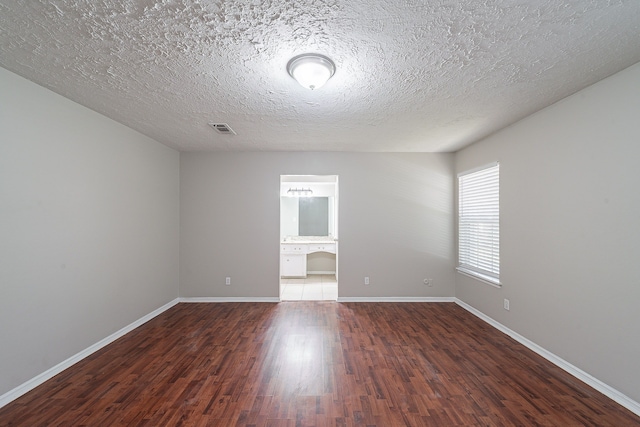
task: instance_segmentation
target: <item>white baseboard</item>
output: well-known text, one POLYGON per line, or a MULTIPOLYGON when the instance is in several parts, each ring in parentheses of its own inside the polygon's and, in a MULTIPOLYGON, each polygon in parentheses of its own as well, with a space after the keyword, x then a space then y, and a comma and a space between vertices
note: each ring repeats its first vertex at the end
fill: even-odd
POLYGON ((454 297, 338 297, 337 302, 454 302, 454 297))
POLYGON ((320 270, 315 270, 313 271, 307 271, 307 275, 335 275, 336 273, 336 271, 320 270))
POLYGON ((213 303, 236 302, 262 302, 277 303, 281 300, 277 297, 183 297, 179 298, 179 302, 190 303, 213 303))
POLYGON ((155 310, 121 329, 51 368, 0 396, 0 408, 4 406, 55 376, 76 363, 128 333, 177 304, 180 300, 176 298, 172 301, 155 310))
POLYGON ((455 298, 454 302, 463 308, 515 340, 573 376, 587 384, 637 415, 640 415, 640 403, 635 401, 622 393, 554 354, 543 348, 500 323, 459 299, 455 298))

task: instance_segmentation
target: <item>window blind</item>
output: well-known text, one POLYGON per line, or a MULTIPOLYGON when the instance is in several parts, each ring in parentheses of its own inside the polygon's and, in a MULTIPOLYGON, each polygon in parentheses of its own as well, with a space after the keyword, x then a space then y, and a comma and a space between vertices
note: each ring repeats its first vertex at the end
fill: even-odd
POLYGON ((458 175, 458 189, 459 193, 458 216, 459 255, 458 270, 495 284, 499 284, 500 265, 499 236, 499 164, 495 163, 485 168, 458 175))

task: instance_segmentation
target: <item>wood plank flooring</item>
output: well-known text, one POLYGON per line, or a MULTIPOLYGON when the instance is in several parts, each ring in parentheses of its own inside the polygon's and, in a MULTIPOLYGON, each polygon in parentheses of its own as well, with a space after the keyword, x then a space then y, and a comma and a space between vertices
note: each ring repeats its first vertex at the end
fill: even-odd
POLYGON ((338 426, 638 426, 640 418, 452 303, 375 303, 285 302, 281 303, 183 303, 176 306, 70 368, 0 410, 0 426, 338 426))

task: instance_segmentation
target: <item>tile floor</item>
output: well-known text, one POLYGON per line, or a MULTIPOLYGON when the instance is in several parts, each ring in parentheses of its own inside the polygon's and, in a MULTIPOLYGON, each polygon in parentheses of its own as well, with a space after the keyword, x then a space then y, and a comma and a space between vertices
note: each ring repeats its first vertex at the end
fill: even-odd
POLYGON ((281 278, 281 290, 280 297, 282 301, 289 300, 331 300, 336 301, 338 297, 338 286, 335 275, 308 275, 306 279, 285 278, 281 278))

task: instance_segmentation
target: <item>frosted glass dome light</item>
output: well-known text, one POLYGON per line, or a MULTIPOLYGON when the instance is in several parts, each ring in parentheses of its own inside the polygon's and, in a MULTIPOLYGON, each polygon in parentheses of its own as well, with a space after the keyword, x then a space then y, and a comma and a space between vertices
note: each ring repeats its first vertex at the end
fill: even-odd
POLYGON ((332 77, 336 70, 335 65, 331 59, 323 55, 317 54, 303 54, 294 57, 287 63, 287 71, 296 81, 304 87, 313 90, 320 88, 332 77))

